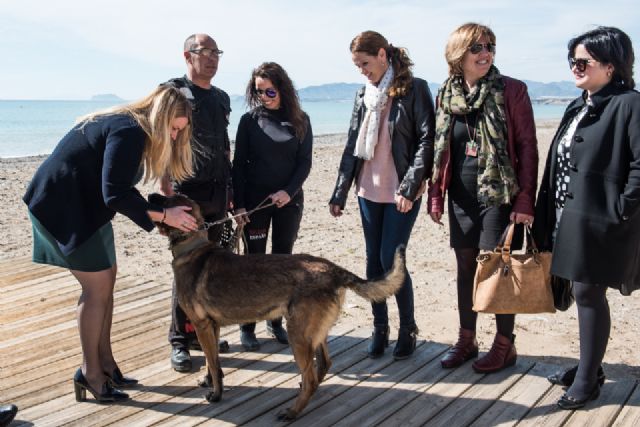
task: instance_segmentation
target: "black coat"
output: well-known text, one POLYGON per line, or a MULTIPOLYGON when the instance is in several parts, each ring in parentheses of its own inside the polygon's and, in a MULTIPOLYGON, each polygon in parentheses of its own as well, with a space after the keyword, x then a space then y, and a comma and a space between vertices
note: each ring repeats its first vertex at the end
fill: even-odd
POLYGON ((585 104, 584 96, 576 99, 568 106, 549 151, 537 201, 534 228, 534 236, 539 246, 546 249, 553 249, 552 274, 567 279, 592 284, 600 284, 618 288, 625 295, 640 287, 640 93, 633 90, 626 90, 610 84, 593 95, 591 105, 579 123, 570 145, 570 179, 567 196, 555 241, 551 238, 556 220, 555 209, 555 173, 557 149, 559 142, 572 120, 585 104))
MULTIPOLYGON (((388 123, 392 146, 392 155, 400 183, 397 193, 410 200, 415 200, 420 188, 431 173, 433 162, 433 156, 435 129, 435 120, 434 103, 426 81, 418 78, 413 78, 412 87, 405 96, 392 98, 392 103, 388 123)), ((366 111, 363 88, 357 92, 354 105, 347 142, 344 150, 339 168, 338 177, 330 202, 344 208, 349 191, 354 181, 358 176, 364 161, 353 154, 361 124, 366 111)))

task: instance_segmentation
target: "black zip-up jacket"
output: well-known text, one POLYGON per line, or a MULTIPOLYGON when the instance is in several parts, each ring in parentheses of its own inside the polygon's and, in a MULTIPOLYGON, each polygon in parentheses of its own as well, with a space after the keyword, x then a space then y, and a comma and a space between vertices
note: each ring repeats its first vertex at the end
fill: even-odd
MULTIPOLYGON (((414 77, 411 87, 406 95, 392 98, 392 103, 388 123, 392 146, 392 155, 400 183, 397 193, 410 200, 415 200, 422 185, 431 174, 433 163, 435 128, 435 118, 434 103, 427 82, 422 79, 414 77)), ((363 86, 356 94, 354 105, 347 141, 340 164, 337 181, 329 204, 344 208, 349 190, 360 172, 364 160, 353 155, 359 130, 366 111, 363 86)))

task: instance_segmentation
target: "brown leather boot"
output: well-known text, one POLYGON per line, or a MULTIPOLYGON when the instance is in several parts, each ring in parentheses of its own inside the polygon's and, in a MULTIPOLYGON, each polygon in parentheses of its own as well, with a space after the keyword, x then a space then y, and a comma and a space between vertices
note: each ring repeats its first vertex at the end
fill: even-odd
POLYGON ((475 371, 479 373, 490 373, 499 371, 516 363, 517 355, 516 349, 514 344, 515 338, 513 334, 511 339, 497 333, 490 351, 481 358, 475 361, 472 366, 475 371))
POLYGON ((478 353, 478 345, 474 331, 466 329, 460 328, 458 341, 450 348, 441 360, 441 364, 443 368, 454 368, 473 358, 477 357, 478 353))

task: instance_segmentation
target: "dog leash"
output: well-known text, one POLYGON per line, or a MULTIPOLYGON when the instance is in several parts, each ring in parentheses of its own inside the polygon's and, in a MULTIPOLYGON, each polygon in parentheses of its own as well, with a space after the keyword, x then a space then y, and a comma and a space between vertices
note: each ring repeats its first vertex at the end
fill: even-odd
POLYGON ((226 222, 245 215, 249 216, 253 213, 259 210, 267 208, 274 205, 276 203, 272 201, 267 204, 264 203, 271 199, 268 195, 264 200, 253 209, 247 212, 246 212, 228 217, 212 222, 207 222, 205 221, 201 227, 198 228, 201 230, 207 230, 212 227, 216 225, 222 224, 226 222))

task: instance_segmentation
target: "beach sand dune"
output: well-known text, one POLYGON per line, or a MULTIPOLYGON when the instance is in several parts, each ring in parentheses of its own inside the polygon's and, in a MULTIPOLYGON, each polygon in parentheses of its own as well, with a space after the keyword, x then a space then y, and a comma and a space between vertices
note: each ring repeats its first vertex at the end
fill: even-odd
MULTIPOLYGON (((316 136, 312 172, 304 187, 305 195, 305 208, 299 238, 293 250, 297 253, 308 253, 325 257, 363 276, 365 271, 364 243, 355 195, 350 197, 343 216, 335 219, 328 213, 328 204, 344 142, 345 135, 316 136)), ((448 229, 432 223, 423 205, 409 243, 407 261, 413 280, 417 322, 420 329, 420 338, 450 344, 457 336, 458 323, 456 306, 455 269, 454 253, 449 246, 448 229)), ((3 235, 0 241, 0 259, 29 255, 31 250, 31 230, 26 208, 21 199, 29 180, 44 156, 0 160, 0 225, 3 235)), ((519 354, 537 357, 548 362, 567 365, 576 363, 579 353, 577 314, 575 305, 567 311, 554 314, 521 315, 516 318, 516 344, 519 354)), ((170 256, 165 238, 156 232, 146 233, 125 217, 117 214, 114 224, 119 271, 124 274, 166 282, 170 281, 170 256)), ((640 300, 637 295, 625 297, 611 289, 608 294, 612 313, 612 332, 605 360, 605 370, 609 378, 640 377, 640 354, 637 350, 640 325, 640 300)), ((349 292, 340 321, 361 325, 371 325, 370 306, 349 292)), ((558 122, 539 122, 537 127, 540 156, 540 175, 550 141, 558 122)), ((478 324, 478 335, 482 351, 487 351, 492 342, 495 331, 493 316, 480 314, 478 324)), ((395 301, 389 300, 389 309, 393 337, 398 325, 395 301)), ((148 184, 140 187, 143 194, 155 191, 157 187, 148 184)))

